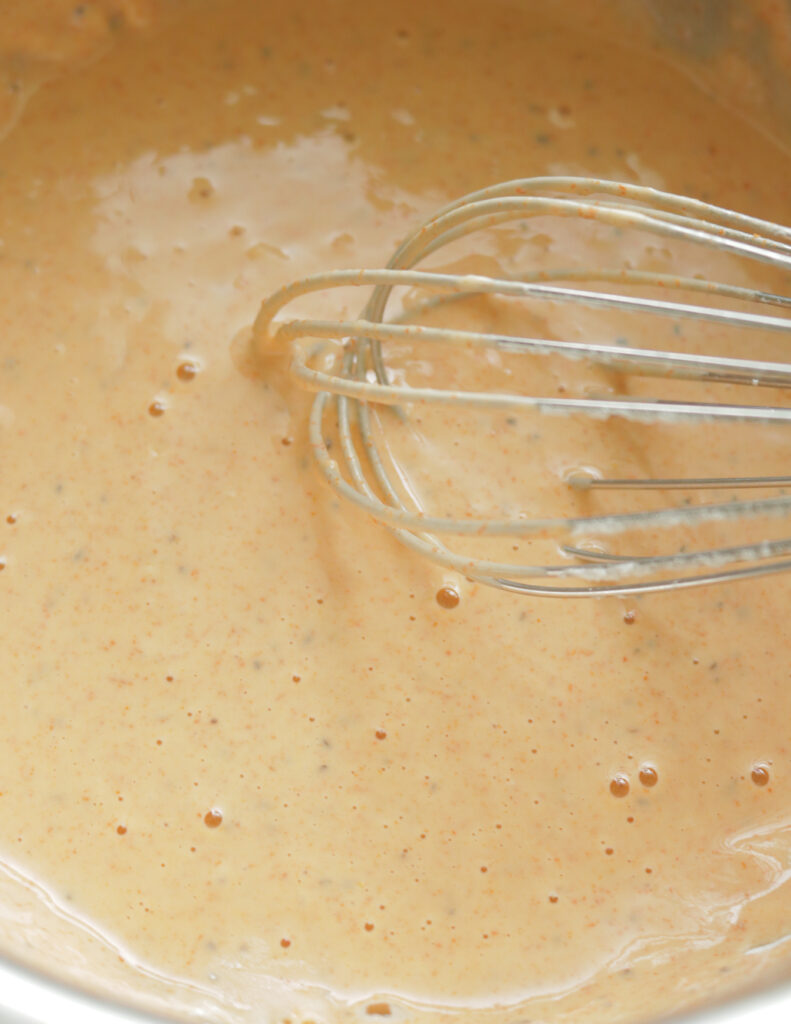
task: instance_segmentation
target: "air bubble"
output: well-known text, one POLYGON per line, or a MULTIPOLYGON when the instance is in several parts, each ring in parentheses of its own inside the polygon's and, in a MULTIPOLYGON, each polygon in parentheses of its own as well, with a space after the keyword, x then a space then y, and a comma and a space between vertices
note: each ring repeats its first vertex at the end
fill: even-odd
POLYGON ((437 602, 442 608, 450 610, 457 607, 460 602, 460 596, 457 590, 452 585, 446 585, 439 589, 436 595, 437 602))
POLYGON ((751 775, 752 782, 756 785, 762 787, 767 785, 770 777, 768 767, 763 764, 757 764, 752 768, 751 775))
POLYGON ((176 372, 177 376, 181 381, 186 382, 192 381, 199 372, 199 368, 194 362, 188 361, 184 361, 178 365, 176 372))
POLYGON ((627 776, 623 774, 617 774, 611 779, 609 788, 612 795, 619 798, 625 797, 629 793, 630 787, 629 780, 627 776))
POLYGON ((650 765, 645 765, 641 767, 639 774, 639 779, 642 785, 649 788, 655 786, 658 781, 658 774, 655 768, 650 765))

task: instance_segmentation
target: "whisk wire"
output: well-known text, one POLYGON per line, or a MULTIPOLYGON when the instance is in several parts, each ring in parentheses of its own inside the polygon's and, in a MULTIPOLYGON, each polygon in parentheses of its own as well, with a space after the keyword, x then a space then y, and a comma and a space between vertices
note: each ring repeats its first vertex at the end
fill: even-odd
MULTIPOLYGON (((695 586, 780 572, 790 567, 791 538, 642 556, 593 554, 574 544, 560 542, 561 564, 517 565, 453 552, 440 537, 568 537, 668 529, 791 515, 791 495, 668 506, 645 511, 573 517, 527 516, 454 517, 427 514, 411 490, 406 471, 383 458, 371 417, 372 407, 394 406, 401 411, 420 403, 608 418, 614 416, 648 422, 746 422, 780 424, 791 422, 791 407, 624 398, 563 398, 513 393, 418 387, 390 382, 382 345, 405 341, 581 360, 625 373, 718 383, 784 388, 791 386, 791 363, 762 360, 431 327, 402 316, 385 321, 386 307, 395 287, 419 288, 437 296, 426 303, 434 307, 478 294, 581 306, 752 330, 790 332, 791 318, 713 305, 572 287, 568 283, 603 283, 703 294, 711 301, 724 299, 789 309, 790 296, 738 285, 631 268, 571 267, 498 278, 414 269, 417 264, 446 245, 479 230, 538 216, 583 219, 621 232, 639 230, 786 271, 791 269, 791 229, 696 200, 643 187, 593 179, 544 177, 509 182, 476 192, 443 208, 401 244, 385 269, 331 271, 286 286, 263 303, 253 328, 258 347, 293 347, 293 373, 305 387, 317 392, 310 419, 310 439, 319 468, 334 490, 390 527, 403 543, 440 565, 501 589, 536 595, 578 596, 639 593, 695 586), (287 304, 312 292, 351 286, 372 288, 370 296, 358 320, 274 320, 287 304), (333 457, 326 436, 326 418, 333 405, 343 471, 333 457), (334 368, 315 365, 341 344, 334 368)), ((578 490, 638 490, 782 488, 791 484, 787 476, 609 480, 578 475, 567 482, 578 490)))

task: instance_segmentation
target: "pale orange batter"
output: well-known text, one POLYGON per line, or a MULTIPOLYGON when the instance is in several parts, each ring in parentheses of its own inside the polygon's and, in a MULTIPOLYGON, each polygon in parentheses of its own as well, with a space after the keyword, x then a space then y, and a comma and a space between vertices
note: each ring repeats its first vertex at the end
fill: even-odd
MULTIPOLYGON (((791 924, 786 883, 791 862, 791 697, 785 578, 634 602, 542 603, 473 586, 408 554, 385 530, 337 500, 316 475, 305 433, 309 398, 297 392, 281 363, 256 365, 235 343, 265 295, 290 280, 326 268, 382 265, 403 235, 437 206, 473 188, 526 174, 581 173, 660 185, 783 222, 791 210, 791 159, 766 130, 741 121, 654 52, 617 45, 614 21, 574 28, 567 9, 465 0, 270 4, 239 1, 104 9, 87 5, 93 41, 59 50, 7 22, 2 65, 50 82, 14 105, 0 153, 0 671, 0 855, 10 870, 0 913, 5 948, 103 989, 222 1022, 459 1021, 630 1022, 718 996, 784 970, 791 924), (451 584, 461 600, 444 608, 436 593, 451 584)), ((495 478, 509 454, 494 420, 479 435, 495 478)), ((331 296, 304 304, 323 316, 359 310, 359 296, 331 296)), ((453 467, 447 419, 421 425, 453 467)), ((755 448, 736 439, 722 455, 759 473, 755 448)), ((642 458, 629 444, 607 454, 597 433, 597 458, 642 458)))

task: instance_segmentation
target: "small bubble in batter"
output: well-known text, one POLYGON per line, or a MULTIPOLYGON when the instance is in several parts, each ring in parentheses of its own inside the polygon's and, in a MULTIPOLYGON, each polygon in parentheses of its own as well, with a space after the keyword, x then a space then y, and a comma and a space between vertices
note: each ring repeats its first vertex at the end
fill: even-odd
POLYGON ((287 938, 281 938, 280 943, 281 947, 286 948, 287 948, 291 945, 291 941, 287 938))
POLYGON ((375 731, 375 735, 378 740, 382 740, 385 739, 387 735, 386 731, 380 729, 375 731))
POLYGON ((655 768, 650 765, 645 765, 641 767, 639 774, 639 779, 642 785, 649 788, 655 786, 658 780, 658 774, 655 768))
POLYGON ((367 921, 364 925, 365 930, 369 932, 371 932, 374 928, 374 924, 367 921))
POLYGON ((194 362, 188 361, 184 361, 177 366, 176 373, 178 378, 184 382, 188 382, 193 380, 199 372, 198 367, 194 362))
POLYGON ((116 829, 117 834, 121 835, 125 835, 127 831, 127 827, 119 824, 116 829))
POLYGON ((460 596, 457 590, 452 585, 446 585, 439 589, 436 595, 437 602, 443 609, 452 609, 458 606, 460 600, 460 596))
POLYGON ((610 780, 610 791, 613 796, 618 797, 625 797, 629 792, 630 786, 628 777, 622 774, 617 774, 610 780))
POLYGON ((154 400, 148 407, 148 411, 151 416, 156 417, 162 416, 166 410, 165 404, 158 400, 154 400))
POLYGON ((206 826, 210 828, 216 828, 220 826, 223 819, 222 812, 217 809, 212 809, 206 813, 203 820, 206 826))
POLYGON ((755 785, 763 787, 769 783, 769 772, 767 767, 762 764, 758 764, 753 767, 751 774, 752 781, 755 785))
POLYGON ((10 514, 6 516, 6 522, 10 525, 14 525, 17 521, 17 516, 14 514, 10 514))
POLYGON ((633 610, 629 610, 623 613, 623 620, 625 624, 630 625, 635 623, 636 619, 636 612, 633 610))
POLYGON ((214 194, 214 187, 208 178, 204 177, 196 177, 193 181, 188 194, 189 201, 196 202, 208 199, 214 194))

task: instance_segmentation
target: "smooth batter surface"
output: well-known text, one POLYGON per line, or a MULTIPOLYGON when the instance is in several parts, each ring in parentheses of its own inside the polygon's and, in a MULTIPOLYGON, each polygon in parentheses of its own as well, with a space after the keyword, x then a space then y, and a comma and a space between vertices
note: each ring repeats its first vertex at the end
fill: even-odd
MULTIPOLYGON (((306 439, 307 398, 296 392, 281 364, 252 364, 234 341, 272 289, 320 268, 381 265, 406 231, 447 199, 498 180, 539 173, 584 173, 665 186, 783 222, 791 209, 791 161, 767 133, 738 120, 651 52, 603 44, 616 22, 578 31, 569 12, 466 2, 261 4, 241 1, 188 8, 57 11, 53 18, 92 17, 93 43, 57 55, 64 73, 14 108, 0 152, 0 679, 0 851, 3 861, 50 893, 54 914, 9 880, 3 923, 5 947, 92 983, 223 1022, 398 1020, 628 1022, 702 1001, 782 970, 791 923, 786 879, 791 866, 789 584, 784 578, 635 602, 543 603, 481 589, 412 557, 381 528, 334 498, 315 473, 306 439), (461 593, 457 608, 441 608, 434 595, 448 583, 461 593), (91 924, 93 939, 64 924, 63 914, 91 924)), ((20 83, 54 58, 41 38, 10 21, 1 48, 20 83)), ((482 459, 500 482, 520 449, 508 446, 506 425, 492 421, 480 433, 482 459)), ((635 466, 645 457, 625 442, 613 452, 593 427, 579 460, 635 466)), ((714 454, 743 472, 762 471, 754 443, 735 437, 714 454)), ((422 425, 454 474, 452 423, 440 417, 422 425)), ((357 312, 359 296, 309 301, 311 313, 357 312)), ((537 230, 512 259, 553 247, 537 230)))

